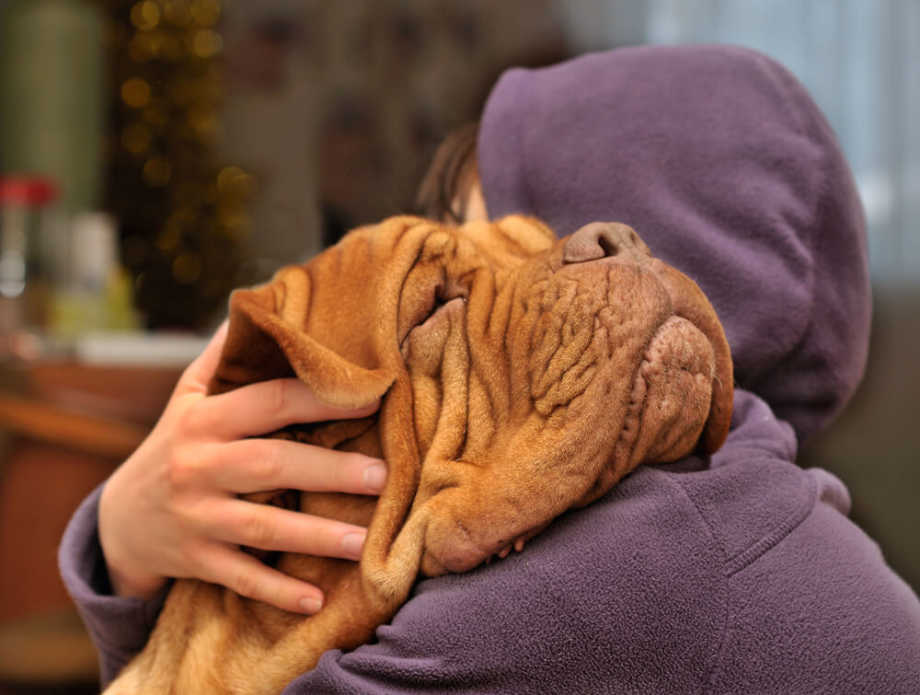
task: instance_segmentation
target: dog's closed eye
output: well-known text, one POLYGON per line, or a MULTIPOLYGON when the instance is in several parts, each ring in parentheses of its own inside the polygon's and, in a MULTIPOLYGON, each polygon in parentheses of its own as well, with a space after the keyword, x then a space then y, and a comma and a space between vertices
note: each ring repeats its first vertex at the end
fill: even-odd
POLYGON ((442 313, 444 308, 453 301, 459 299, 465 301, 466 291, 460 287, 448 287, 441 269, 435 269, 430 266, 417 266, 407 278, 400 301, 399 330, 398 334, 400 346, 404 345, 407 337, 413 330, 423 325, 427 326, 442 313))
POLYGON ((456 296, 451 296, 439 286, 434 294, 433 298, 425 315, 416 323, 415 327, 420 328, 428 324, 436 319, 438 315, 450 305, 456 302, 461 304, 466 302, 466 298, 464 295, 456 296))

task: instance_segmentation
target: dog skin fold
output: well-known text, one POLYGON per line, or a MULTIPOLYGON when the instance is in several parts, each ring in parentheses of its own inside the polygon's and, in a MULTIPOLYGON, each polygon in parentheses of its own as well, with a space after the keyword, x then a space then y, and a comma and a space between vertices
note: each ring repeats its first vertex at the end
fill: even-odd
MULTIPOLYGON (((129 692, 276 693, 331 648, 352 648, 368 640, 406 599, 417 577, 467 571, 524 544, 567 509, 592 503, 641 463, 672 461, 692 453, 700 439, 717 449, 727 434, 731 410, 731 358, 715 313, 693 281, 654 258, 631 229, 629 249, 611 249, 594 226, 561 240, 534 218, 510 217, 494 223, 471 223, 458 228, 415 218, 396 218, 356 231, 305 265, 283 268, 270 284, 233 294, 228 338, 210 390, 216 394, 259 380, 297 375, 330 405, 359 406, 385 395, 378 417, 289 429, 282 436, 385 458, 391 471, 379 501, 354 495, 299 493, 298 510, 370 527, 360 564, 282 553, 277 568, 321 587, 327 598, 323 610, 313 617, 295 616, 198 581, 177 581, 147 646, 106 691, 109 695, 129 692)), ((622 226, 604 222, 599 228, 621 232, 622 226)))

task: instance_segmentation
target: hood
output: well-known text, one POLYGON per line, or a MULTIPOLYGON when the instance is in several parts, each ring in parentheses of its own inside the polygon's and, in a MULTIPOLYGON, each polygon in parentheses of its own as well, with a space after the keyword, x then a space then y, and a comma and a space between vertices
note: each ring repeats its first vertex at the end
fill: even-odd
POLYGON ((762 396, 778 416, 791 423, 801 441, 828 424, 848 400, 863 374, 868 345, 870 302, 864 217, 852 176, 828 123, 798 81, 775 61, 747 49, 725 46, 641 46, 588 55, 555 66, 534 70, 514 69, 503 74, 488 100, 481 123, 477 159, 488 212, 493 219, 516 211, 539 216, 563 236, 594 220, 617 220, 635 228, 656 255, 696 280, 715 307, 731 344, 737 385, 762 396))

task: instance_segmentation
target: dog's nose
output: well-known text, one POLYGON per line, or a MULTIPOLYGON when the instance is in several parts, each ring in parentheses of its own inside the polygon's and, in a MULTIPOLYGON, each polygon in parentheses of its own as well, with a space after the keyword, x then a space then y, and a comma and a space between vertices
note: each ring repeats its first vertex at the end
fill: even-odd
POLYGON ((563 251, 563 263, 579 263, 607 257, 623 256, 627 259, 641 262, 651 257, 649 249, 632 228, 624 224, 613 222, 594 222, 580 228, 567 239, 563 251))

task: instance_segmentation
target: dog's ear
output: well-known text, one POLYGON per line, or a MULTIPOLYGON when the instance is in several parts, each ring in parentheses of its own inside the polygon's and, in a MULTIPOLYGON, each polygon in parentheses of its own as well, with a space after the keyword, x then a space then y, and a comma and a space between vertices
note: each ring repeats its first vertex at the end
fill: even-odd
POLYGON ((271 282, 258 288, 237 290, 231 295, 228 334, 218 366, 209 388, 211 393, 220 393, 252 382, 295 376, 308 385, 320 400, 331 405, 347 408, 362 407, 380 398, 392 384, 394 377, 388 370, 360 366, 325 346, 306 331, 310 300, 310 276, 303 266, 290 266, 279 271, 271 282))

